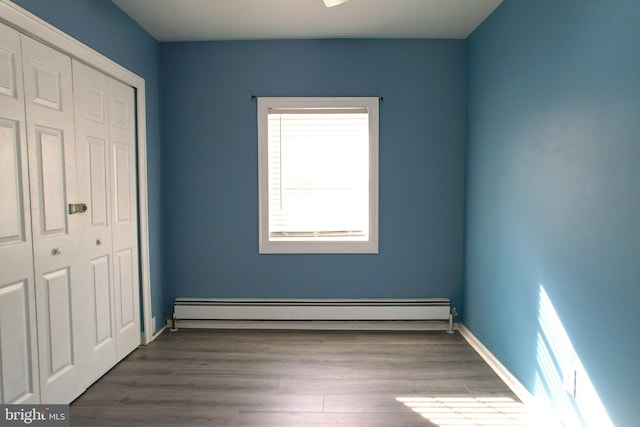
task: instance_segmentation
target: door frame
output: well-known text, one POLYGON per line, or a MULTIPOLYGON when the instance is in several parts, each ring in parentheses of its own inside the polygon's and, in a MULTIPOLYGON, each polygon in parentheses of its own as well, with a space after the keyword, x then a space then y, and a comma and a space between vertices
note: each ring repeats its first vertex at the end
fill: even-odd
POLYGON ((138 211, 139 255, 141 285, 140 290, 143 318, 142 344, 149 344, 154 338, 155 327, 152 317, 151 302, 149 247, 148 206, 147 173, 146 125, 145 80, 141 77, 65 33, 28 11, 8 0, 0 0, 0 21, 24 34, 33 38, 71 57, 76 59, 135 89, 137 154, 138 211))

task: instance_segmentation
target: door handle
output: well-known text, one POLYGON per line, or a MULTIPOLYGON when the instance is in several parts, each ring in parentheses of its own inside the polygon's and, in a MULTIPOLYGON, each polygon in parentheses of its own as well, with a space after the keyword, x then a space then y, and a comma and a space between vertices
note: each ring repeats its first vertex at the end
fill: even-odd
POLYGON ((68 204, 68 208, 69 214, 82 213, 87 212, 88 208, 87 204, 83 203, 76 203, 74 204, 68 204))
POLYGON ((52 252, 52 255, 60 255, 61 253, 61 249, 59 248, 53 248, 51 252, 52 252))
POLYGON ((96 245, 102 245, 103 242, 102 239, 98 238, 97 240, 96 238, 96 245))

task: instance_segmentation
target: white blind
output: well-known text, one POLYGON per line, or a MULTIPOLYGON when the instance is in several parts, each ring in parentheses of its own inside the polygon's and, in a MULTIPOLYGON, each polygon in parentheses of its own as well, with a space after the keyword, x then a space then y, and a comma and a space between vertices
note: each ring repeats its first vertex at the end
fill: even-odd
POLYGON ((305 110, 284 110, 270 109, 268 116, 269 208, 269 238, 294 239, 298 237, 325 239, 367 239, 369 227, 368 181, 369 177, 369 119, 366 109, 357 109, 305 110))

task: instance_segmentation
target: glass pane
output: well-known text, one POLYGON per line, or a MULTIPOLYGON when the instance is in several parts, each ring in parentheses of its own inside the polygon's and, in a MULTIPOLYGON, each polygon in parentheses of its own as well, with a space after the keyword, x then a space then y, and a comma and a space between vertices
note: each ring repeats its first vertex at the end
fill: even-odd
POLYGON ((366 240, 368 228, 368 200, 369 154, 368 115, 364 113, 331 113, 307 114, 269 114, 269 205, 270 221, 269 226, 270 238, 355 238, 366 240))

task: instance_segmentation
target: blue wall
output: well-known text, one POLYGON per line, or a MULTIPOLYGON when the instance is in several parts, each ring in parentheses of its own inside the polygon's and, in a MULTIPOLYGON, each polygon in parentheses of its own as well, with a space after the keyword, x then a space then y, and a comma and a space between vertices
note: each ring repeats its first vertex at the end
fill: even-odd
POLYGON ((159 43, 147 33, 134 21, 113 3, 109 0, 57 0, 53 1, 31 0, 14 0, 15 3, 145 79, 146 102, 149 226, 152 305, 152 312, 156 319, 156 329, 160 328, 166 318, 170 317, 163 289, 164 277, 162 258, 163 254, 162 177, 161 162, 162 150, 160 112, 159 72, 158 65, 159 43))
POLYGON ((162 43, 161 57, 165 153, 165 232, 168 293, 169 297, 356 297, 451 297, 460 302, 462 261, 465 83, 465 41, 415 40, 299 40, 184 43, 162 43), (251 100, 251 94, 266 96, 384 96, 380 112, 380 253, 376 255, 258 255, 258 203, 256 102, 251 100))
MULTIPOLYGON (((146 79, 147 96, 149 199, 153 311, 161 324, 175 296, 214 297, 395 297, 448 296, 461 305, 464 324, 535 394, 552 394, 553 373, 561 376, 566 359, 579 368, 578 383, 590 383, 616 426, 637 424, 640 347, 640 83, 640 6, 636 0, 570 0, 506 1, 466 42, 434 40, 353 40, 174 43, 159 44, 109 0, 15 0, 20 5, 146 79), (249 99, 252 94, 275 96, 382 96, 380 133, 380 255, 258 255, 256 104, 249 99), (551 368, 543 369, 541 348, 551 354, 551 368), (465 264, 462 260, 462 224, 466 227, 465 264), (466 192, 463 185, 467 127, 466 192), (463 220, 463 195, 468 206, 463 220)), ((564 402, 582 417, 583 402, 577 399, 564 402)))
MULTIPOLYGON (((541 349, 553 347, 552 339, 544 334, 539 321, 541 288, 548 296, 558 316, 557 332, 564 328, 573 348, 567 351, 580 360, 611 419, 618 426, 639 425, 638 386, 640 379, 640 170, 640 4, 637 0, 600 1, 596 0, 540 0, 536 1, 506 1, 468 38, 467 190, 464 324, 533 392, 544 391, 550 384, 535 385, 541 371, 541 349)), ((579 413, 586 408, 571 398, 567 403, 579 413)), ((556 374, 560 374, 561 354, 553 356, 556 374)))

